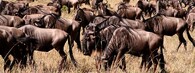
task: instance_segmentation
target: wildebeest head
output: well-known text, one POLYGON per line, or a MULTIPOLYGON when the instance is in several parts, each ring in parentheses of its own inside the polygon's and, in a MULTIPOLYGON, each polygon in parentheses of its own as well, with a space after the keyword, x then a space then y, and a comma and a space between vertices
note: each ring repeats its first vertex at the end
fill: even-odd
POLYGON ((42 19, 38 19, 34 21, 34 25, 41 28, 45 28, 45 25, 43 19, 41 18, 42 19))
POLYGON ((93 26, 87 26, 85 29, 84 35, 82 41, 81 40, 82 46, 82 48, 81 48, 84 55, 91 55, 93 50, 95 49, 97 45, 96 44, 97 37, 95 31, 95 26, 91 25, 93 26))
POLYGON ((6 5, 4 11, 3 9, 3 14, 9 15, 13 15, 20 16, 20 12, 22 12, 28 8, 29 4, 28 3, 17 1, 19 2, 11 2, 6 5))
POLYGON ((99 3, 97 7, 98 13, 98 15, 106 15, 106 11, 108 6, 107 5, 106 3, 101 3, 103 2, 99 3))
POLYGON ((74 19, 82 24, 83 27, 84 25, 84 27, 88 24, 89 24, 90 21, 94 19, 95 15, 93 12, 93 10, 85 8, 80 9, 82 8, 78 8, 78 9, 74 18, 74 19))
POLYGON ((86 19, 84 15, 85 14, 83 10, 84 9, 80 9, 80 7, 77 11, 74 19, 77 21, 81 22, 82 21, 85 19, 86 19))
POLYGON ((166 7, 167 7, 169 3, 165 1, 159 1, 159 8, 162 9, 166 9, 166 7))
POLYGON ((58 15, 54 14, 48 14, 50 15, 46 15, 43 19, 45 23, 45 27, 48 28, 53 28, 56 23, 56 22, 59 18, 58 15))
POLYGON ((7 1, 3 1, 1 0, 0 3, 0 11, 1 13, 4 9, 6 5, 6 4, 10 3, 7 1))
POLYGON ((126 10, 129 6, 129 4, 122 2, 120 3, 119 3, 118 7, 117 12, 119 15, 124 16, 124 14, 126 11, 126 10))

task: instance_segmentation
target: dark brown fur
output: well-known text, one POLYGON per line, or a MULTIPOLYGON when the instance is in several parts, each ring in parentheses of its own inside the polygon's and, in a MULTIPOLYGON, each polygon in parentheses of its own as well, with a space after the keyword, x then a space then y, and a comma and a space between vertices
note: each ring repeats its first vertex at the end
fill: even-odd
POLYGON ((68 33, 65 32, 61 30, 57 29, 49 29, 39 28, 35 26, 31 25, 26 25, 19 28, 21 30, 28 35, 28 36, 37 40, 37 42, 38 43, 34 44, 34 48, 29 49, 32 50, 30 54, 28 55, 32 58, 30 59, 33 60, 33 54, 34 50, 40 51, 44 51, 47 52, 53 49, 54 48, 56 49, 62 58, 61 65, 60 63, 60 68, 63 68, 65 64, 64 64, 66 60, 67 56, 64 51, 64 47, 66 40, 67 42, 68 37, 68 33))
MULTIPOLYGON (((152 59, 152 63, 154 63, 154 72, 156 71, 157 63, 158 65, 158 60, 161 60, 161 62, 164 62, 164 58, 163 55, 159 56, 158 52, 157 52, 160 46, 162 46, 162 41, 161 37, 153 33, 144 31, 142 30, 131 29, 131 28, 120 27, 115 30, 111 39, 109 43, 104 52, 104 56, 101 58, 104 60, 108 60, 113 54, 116 55, 116 60, 114 62, 114 66, 112 67, 115 67, 124 56, 126 53, 140 57, 142 55, 147 60, 148 60, 152 59), (141 45, 143 46, 140 46, 141 45)), ((163 71, 164 69, 164 64, 160 66, 163 71)))
POLYGON ((170 17, 166 17, 162 15, 157 15, 153 17, 148 19, 145 21, 144 21, 147 27, 146 26, 146 30, 153 32, 160 35, 162 38, 165 35, 170 36, 174 36, 172 35, 177 34, 179 38, 180 43, 177 49, 177 51, 183 42, 185 48, 186 50, 186 41, 183 36, 183 32, 186 31, 188 38, 192 43, 194 45, 195 45, 195 41, 194 40, 189 33, 189 30, 188 25, 184 20, 180 18, 170 17))
POLYGON ((60 29, 68 33, 69 35, 68 41, 70 42, 68 42, 69 46, 69 52, 72 63, 73 61, 74 66, 78 66, 77 65, 76 59, 75 61, 72 51, 72 47, 74 46, 74 40, 77 44, 77 48, 80 50, 81 49, 80 38, 80 30, 81 26, 78 22, 74 20, 70 20, 62 18, 59 18, 56 22, 56 23, 52 28, 60 29))
POLYGON ((13 27, 20 27, 24 25, 25 24, 24 20, 17 16, 4 15, 0 15, 0 25, 8 26, 13 27))
POLYGON ((142 11, 139 7, 135 7, 131 6, 128 4, 124 3, 120 3, 119 7, 118 5, 117 13, 118 15, 124 18, 133 19, 133 20, 137 19, 141 19, 142 11))

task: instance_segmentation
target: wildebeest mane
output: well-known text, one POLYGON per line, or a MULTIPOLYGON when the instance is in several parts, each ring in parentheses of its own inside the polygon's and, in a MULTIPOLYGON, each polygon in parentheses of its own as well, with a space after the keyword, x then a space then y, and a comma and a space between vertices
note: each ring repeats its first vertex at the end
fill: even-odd
POLYGON ((134 33, 138 33, 131 28, 129 27, 121 27, 117 29, 112 33, 114 34, 113 35, 109 43, 106 47, 107 49, 106 48, 107 54, 107 55, 110 54, 115 54, 114 48, 115 49, 116 48, 120 48, 120 45, 130 45, 128 46, 124 46, 127 48, 131 48, 129 49, 133 48, 130 46, 135 44, 136 43, 132 43, 120 44, 123 42, 132 42, 136 40, 138 36, 139 37, 140 36, 134 33), (122 30, 123 31, 119 30, 117 30, 122 28, 122 29, 126 29, 126 31, 122 30), (117 35, 115 34, 114 33, 118 33, 116 32, 121 31, 119 35, 119 32, 117 35), (129 36, 126 36, 124 39, 124 35, 127 35, 129 36), (121 39, 120 40, 118 39, 120 36, 121 39))
POLYGON ((5 16, 0 14, 0 16, 4 18, 5 20, 6 18, 6 22, 1 18, 0 19, 1 20, 3 20, 1 21, 5 23, 8 22, 8 20, 5 16))
POLYGON ((44 24, 44 18, 49 15, 53 17, 55 19, 53 24, 50 25, 52 26, 48 28, 55 28, 56 19, 57 21, 60 17, 56 14, 52 13, 48 14, 47 14, 40 18, 40 21, 41 25, 39 26, 43 27, 47 26, 44 24))
POLYGON ((154 32, 162 29, 161 27, 162 27, 161 23, 163 23, 161 21, 163 20, 161 15, 156 15, 143 21, 145 23, 146 27, 146 31, 154 32))
POLYGON ((116 27, 120 27, 121 26, 117 24, 122 20, 121 18, 116 16, 119 20, 120 21, 112 24, 113 23, 109 23, 113 21, 112 19, 110 22, 110 18, 115 16, 110 16, 112 17, 106 18, 107 19, 98 24, 95 24, 98 26, 95 27, 96 31, 100 31, 105 28, 111 25, 116 27))
MULTIPOLYGON (((58 7, 57 9, 59 9, 60 10, 59 15, 54 13, 47 13, 42 10, 42 9, 39 8, 42 7, 41 5, 37 5, 37 6, 35 6, 36 9, 43 13, 42 13, 47 15, 47 14, 52 14, 56 16, 59 18, 61 16, 61 10, 58 7)), ((55 8, 56 8, 56 7, 55 8)))

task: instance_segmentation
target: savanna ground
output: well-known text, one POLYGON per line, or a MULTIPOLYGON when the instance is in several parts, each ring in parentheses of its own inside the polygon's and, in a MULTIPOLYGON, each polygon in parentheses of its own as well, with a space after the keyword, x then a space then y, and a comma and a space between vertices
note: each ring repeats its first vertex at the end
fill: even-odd
MULTIPOLYGON (((164 54, 166 63, 166 67, 165 67, 168 72, 169 73, 194 73, 195 71, 195 51, 191 44, 187 38, 187 37, 184 31, 184 36, 186 39, 188 43, 187 44, 187 50, 184 49, 183 45, 182 45, 177 53, 176 49, 179 43, 178 38, 176 35, 171 37, 167 36, 165 37, 164 41, 164 45, 166 49, 166 51, 164 51, 164 54)), ((48 52, 41 52, 35 51, 34 56, 34 57, 36 64, 35 66, 28 66, 24 69, 21 70, 20 68, 15 66, 13 70, 10 72, 17 73, 56 73, 60 72, 58 70, 59 63, 60 65, 61 58, 57 52, 58 51, 52 50, 48 52)), ((88 72, 92 73, 96 73, 95 63, 93 57, 84 56, 82 53, 77 50, 76 46, 74 46, 73 51, 74 56, 78 62, 79 66, 78 68, 75 68, 71 62, 69 56, 68 51, 68 47, 66 42, 64 49, 66 53, 68 56, 66 66, 62 73, 88 73, 88 72)), ((141 62, 141 58, 129 55, 126 55, 127 68, 126 68, 128 73, 145 73, 145 71, 143 69, 142 72, 139 68, 140 62, 141 62)), ((75 13, 75 11, 73 11, 69 14, 68 15, 67 11, 63 11, 62 17, 68 19, 72 19, 75 13)), ((122 0, 108 0, 108 2, 113 9, 114 10, 115 10, 118 2, 122 0)), ((49 2, 51 0, 39 0, 32 3, 30 3, 30 5, 45 4, 49 2)), ((3 61, 1 57, 0 62, 0 73, 2 73, 4 72, 3 67, 3 61)), ((130 3, 133 5, 135 5, 137 1, 138 0, 134 0, 130 3)), ((122 73, 122 71, 118 68, 116 71, 116 73, 122 73)), ((194 32, 191 32, 192 37, 195 38, 195 36, 194 32)), ((102 71, 100 72, 105 72, 102 68, 102 71)), ((88 6, 82 6, 85 7, 90 7, 88 6)), ((159 67, 157 71, 161 70, 159 69, 159 67)), ((12 1, 14 0, 10 0, 8 1, 12 1)), ((149 71, 149 73, 151 72, 153 71, 149 71)))

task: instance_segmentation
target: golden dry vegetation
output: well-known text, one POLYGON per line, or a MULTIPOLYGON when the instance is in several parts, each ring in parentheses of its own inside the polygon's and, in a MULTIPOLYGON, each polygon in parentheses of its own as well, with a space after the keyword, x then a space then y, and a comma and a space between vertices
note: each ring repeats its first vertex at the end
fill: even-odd
MULTIPOLYGON (((166 69, 168 72, 169 73, 194 73, 195 71, 195 51, 192 45, 187 38, 187 37, 184 31, 184 36, 186 39, 188 43, 187 44, 187 50, 184 49, 183 45, 182 45, 177 53, 176 49, 179 43, 178 38, 176 35, 171 37, 170 36, 166 36, 164 40, 164 45, 166 49, 164 52, 166 64, 166 69)), ((61 58, 57 52, 58 51, 52 50, 48 52, 43 52, 35 51, 34 56, 36 64, 35 66, 28 66, 24 69, 21 70, 20 68, 15 66, 13 70, 10 72, 17 73, 58 73, 58 67, 61 60, 61 58)), ((59 73, 96 73, 95 63, 93 57, 85 56, 80 52, 76 49, 76 46, 74 46, 73 51, 74 56, 78 62, 79 63, 79 67, 77 68, 74 67, 70 60, 68 53, 68 48, 67 43, 64 48, 65 51, 68 56, 66 65, 65 70, 59 73)), ((141 58, 129 55, 126 55, 127 68, 126 68, 128 73, 145 73, 145 71, 143 69, 142 72, 139 68, 140 62, 141 62, 141 58)), ((115 10, 117 6, 117 3, 121 1, 122 0, 108 0, 108 2, 113 10, 115 10)), ((73 11, 69 14, 68 15, 66 11, 63 11, 63 15, 62 16, 63 18, 72 19, 75 13, 74 12, 76 11, 73 11)), ((45 4, 49 2, 51 0, 39 0, 32 3, 30 3, 30 5, 45 4)), ((3 73, 3 61, 1 57, 0 62, 0 73, 3 73)), ((137 1, 138 0, 134 0, 130 3, 133 5, 135 5, 137 1)), ((116 73, 122 73, 122 71, 118 68, 116 71, 116 73)), ((192 37, 195 38, 195 32, 191 32, 192 37)), ((102 69, 101 73, 102 71, 103 73, 106 72, 102 69)), ((90 7, 88 6, 82 6, 85 7, 90 7)), ((158 71, 160 70, 158 67, 158 71)), ((149 71, 149 73, 151 72, 153 71, 149 71)), ((11 1, 13 0, 8 0, 11 1)))

